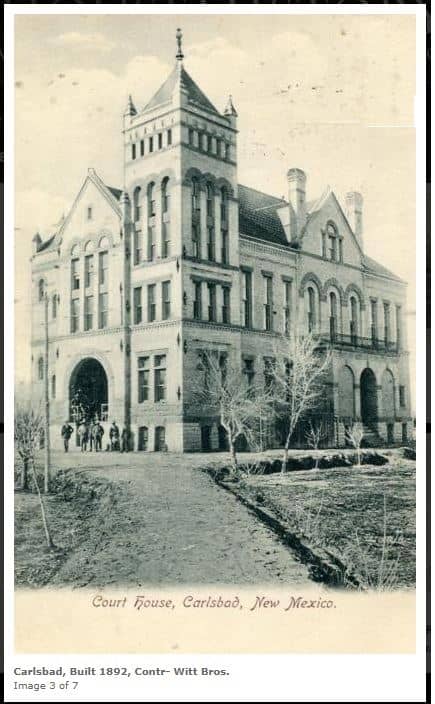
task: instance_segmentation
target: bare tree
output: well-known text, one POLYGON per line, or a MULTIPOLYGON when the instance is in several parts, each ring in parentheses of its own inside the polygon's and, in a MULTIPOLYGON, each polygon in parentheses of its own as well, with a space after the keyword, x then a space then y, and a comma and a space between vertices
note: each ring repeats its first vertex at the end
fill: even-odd
POLYGON ((277 412, 283 423, 285 440, 282 461, 282 471, 285 472, 287 468, 289 446, 298 422, 312 409, 320 406, 325 393, 325 387, 324 382, 330 366, 331 356, 330 348, 319 348, 319 344, 312 334, 294 339, 284 337, 275 345, 274 352, 276 361, 272 368, 274 379, 274 394, 277 412))
MULTIPOLYGON (((323 420, 319 420, 317 423, 313 423, 310 419, 308 429, 305 435, 308 446, 314 450, 317 451, 322 440, 324 440, 327 436, 327 427, 323 420)), ((318 469, 319 458, 316 453, 315 462, 315 469, 318 469)))
POLYGON ((346 428, 345 432, 347 441, 355 448, 357 456, 357 466, 361 466, 361 445, 364 438, 364 432, 363 427, 359 424, 354 423, 346 428))
POLYGON ((269 416, 273 413, 270 393, 267 389, 260 387, 254 389, 240 367, 226 355, 220 355, 214 350, 205 350, 201 352, 201 361, 200 368, 204 373, 204 384, 199 384, 194 396, 194 400, 203 406, 208 407, 219 416, 220 423, 226 432, 233 470, 237 472, 238 464, 236 448, 237 441, 243 437, 251 448, 258 450, 260 446, 260 419, 269 416))
POLYGON ((47 544, 50 549, 54 547, 47 521, 44 503, 39 486, 35 465, 35 455, 39 445, 41 432, 44 427, 44 420, 41 414, 33 409, 30 404, 26 406, 21 405, 16 406, 14 420, 14 437, 16 450, 22 461, 21 489, 28 489, 28 471, 30 466, 39 501, 44 531, 45 533, 47 544))

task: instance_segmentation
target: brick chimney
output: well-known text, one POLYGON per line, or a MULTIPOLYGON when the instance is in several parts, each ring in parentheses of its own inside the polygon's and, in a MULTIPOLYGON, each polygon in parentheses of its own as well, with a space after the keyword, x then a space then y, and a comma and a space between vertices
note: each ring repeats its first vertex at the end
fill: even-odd
POLYGON ((300 235, 305 224, 307 212, 306 203, 306 175, 304 171, 298 168, 291 168, 287 173, 290 210, 290 237, 291 241, 296 240, 300 235))

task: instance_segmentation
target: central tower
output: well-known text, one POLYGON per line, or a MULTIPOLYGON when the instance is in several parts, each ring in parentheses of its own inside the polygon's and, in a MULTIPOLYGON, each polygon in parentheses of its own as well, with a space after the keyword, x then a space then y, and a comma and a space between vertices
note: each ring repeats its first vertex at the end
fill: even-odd
MULTIPOLYGON (((124 190, 131 204, 129 222, 123 226, 130 234, 128 251, 130 279, 125 288, 131 290, 131 328, 134 332, 130 355, 131 365, 137 365, 138 385, 147 386, 151 377, 157 378, 155 364, 167 363, 167 396, 152 407, 139 391, 137 404, 133 387, 133 426, 158 424, 169 429, 168 440, 171 449, 201 449, 201 438, 208 421, 195 406, 192 390, 197 382, 198 353, 206 346, 215 345, 229 353, 239 347, 239 243, 237 187, 237 114, 230 96, 224 112, 220 113, 183 67, 182 31, 177 30, 177 50, 172 71, 153 97, 139 111, 130 95, 123 118, 124 154, 124 190)), ((131 349, 126 339, 125 349, 131 349)))

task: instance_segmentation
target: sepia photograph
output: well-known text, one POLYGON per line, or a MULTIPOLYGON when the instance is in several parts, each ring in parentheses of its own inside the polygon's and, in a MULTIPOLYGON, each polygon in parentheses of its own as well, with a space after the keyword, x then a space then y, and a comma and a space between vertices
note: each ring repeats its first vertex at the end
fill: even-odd
POLYGON ((14 263, 15 352, 14 455, 16 639, 23 652, 106 652, 116 635, 119 652, 226 652, 366 652, 414 652, 415 645, 416 529, 416 209, 416 18, 411 14, 277 14, 89 13, 19 14, 14 17, 15 164, 14 263), (147 646, 123 621, 130 613, 154 612, 147 646), (252 636, 252 618, 273 604, 276 589, 281 616, 252 636), (314 639, 302 634, 304 607, 309 596, 311 630, 325 618, 325 632, 314 639), (195 618, 196 628, 170 635, 170 609, 182 619, 195 618), (80 605, 77 623, 58 621, 66 603, 80 605), (94 636, 77 626, 103 617, 106 629, 94 636), (282 624, 296 610, 294 641, 282 624), (363 608, 375 594, 372 617, 363 608), (381 598, 394 605, 389 616, 381 598), (50 618, 50 635, 41 633, 50 618))

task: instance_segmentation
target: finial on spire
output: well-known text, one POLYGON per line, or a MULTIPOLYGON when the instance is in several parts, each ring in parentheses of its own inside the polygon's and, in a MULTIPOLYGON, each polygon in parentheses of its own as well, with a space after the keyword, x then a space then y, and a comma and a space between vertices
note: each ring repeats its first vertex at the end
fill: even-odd
POLYGON ((182 32, 180 28, 177 28, 176 35, 177 44, 178 50, 176 56, 177 61, 182 61, 184 57, 184 55, 182 49, 182 32))
POLYGON ((229 95, 229 96, 226 108, 225 107, 224 115, 229 116, 233 116, 237 117, 237 112, 234 106, 232 99, 232 95, 229 95))

